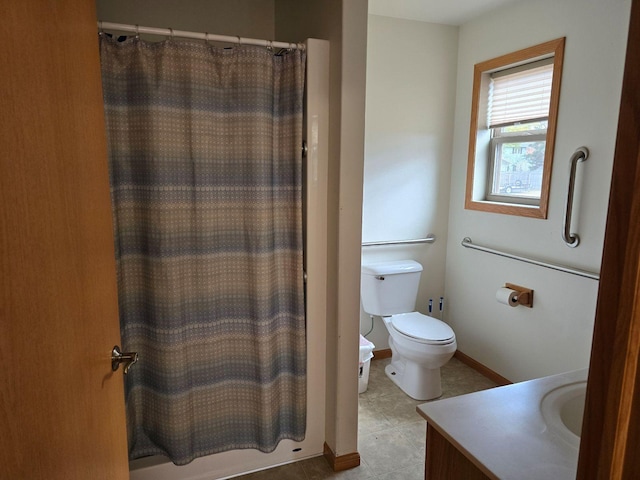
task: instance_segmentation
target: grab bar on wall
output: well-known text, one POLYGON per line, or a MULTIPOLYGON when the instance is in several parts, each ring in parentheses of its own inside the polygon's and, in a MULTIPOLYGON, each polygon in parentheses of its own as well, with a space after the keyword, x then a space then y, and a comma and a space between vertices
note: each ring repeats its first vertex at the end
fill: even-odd
POLYGON ((405 240, 389 241, 365 242, 362 243, 362 247, 378 246, 399 245, 411 244, 432 243, 436 242, 436 236, 433 234, 428 234, 425 238, 405 240))
POLYGON ((573 200, 574 194, 577 163, 584 161, 589 157, 589 150, 585 147, 579 147, 573 154, 570 159, 570 169, 568 190, 566 204, 564 219, 564 226, 562 234, 562 238, 568 247, 573 248, 577 247, 579 245, 580 239, 578 235, 570 232, 573 206, 573 200))
POLYGON ((547 268, 599 281, 600 277, 598 273, 591 272, 574 268, 550 263, 534 259, 513 254, 478 245, 472 243, 472 241, 469 237, 465 237, 460 244, 464 247, 477 250, 496 255, 547 268))

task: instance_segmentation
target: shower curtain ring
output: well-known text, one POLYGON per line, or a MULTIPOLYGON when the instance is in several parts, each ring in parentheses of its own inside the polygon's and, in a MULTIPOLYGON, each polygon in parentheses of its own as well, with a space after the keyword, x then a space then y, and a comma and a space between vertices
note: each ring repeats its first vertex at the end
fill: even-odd
POLYGON ((242 47, 242 40, 240 36, 237 36, 238 40, 238 47, 242 47))
POLYGON ((137 23, 135 26, 135 34, 136 32, 135 38, 138 39, 140 38, 139 27, 139 26, 137 23))
POLYGON ((170 32, 170 40, 173 40, 174 36, 174 33, 172 28, 168 28, 170 32))
POLYGON ((208 46, 209 44, 209 33, 207 32, 205 32, 205 42, 208 46))
POLYGON ((98 32, 100 36, 102 36, 104 35, 103 26, 103 21, 100 21, 98 22, 99 26, 99 32, 98 32))
POLYGON ((267 51, 268 49, 271 53, 273 50, 273 42, 272 40, 268 40, 267 43, 267 51))

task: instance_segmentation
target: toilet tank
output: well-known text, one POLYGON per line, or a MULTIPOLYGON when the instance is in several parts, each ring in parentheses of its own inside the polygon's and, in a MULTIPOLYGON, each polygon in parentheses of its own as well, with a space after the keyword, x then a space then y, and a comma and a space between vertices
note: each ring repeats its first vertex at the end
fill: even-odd
POLYGON ((420 277, 423 268, 421 264, 412 260, 401 260, 403 261, 381 262, 363 264, 361 271, 361 298, 364 311, 369 314, 382 316, 415 311, 416 301, 420 277))

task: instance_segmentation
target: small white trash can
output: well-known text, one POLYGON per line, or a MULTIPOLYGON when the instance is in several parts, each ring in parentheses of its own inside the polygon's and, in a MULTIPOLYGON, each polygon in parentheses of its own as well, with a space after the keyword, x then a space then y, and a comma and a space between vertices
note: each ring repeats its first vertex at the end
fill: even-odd
POLYGON ((373 350, 375 345, 360 334, 359 347, 359 369, 358 392, 362 393, 366 391, 368 386, 370 366, 371 359, 373 358, 373 350))

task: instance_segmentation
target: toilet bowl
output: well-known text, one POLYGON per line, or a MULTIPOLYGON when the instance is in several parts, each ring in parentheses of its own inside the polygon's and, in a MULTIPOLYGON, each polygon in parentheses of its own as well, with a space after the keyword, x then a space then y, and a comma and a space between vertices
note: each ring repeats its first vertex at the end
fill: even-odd
POLYGON ((430 400, 442 395, 440 368, 448 362, 456 351, 457 346, 454 332, 447 324, 440 320, 414 311, 422 267, 419 263, 411 260, 390 262, 381 262, 362 265, 361 299, 364 311, 371 315, 381 316, 389 334, 389 343, 392 353, 391 363, 384 369, 387 375, 404 393, 417 400, 430 400))
POLYGON ((389 334, 389 345, 392 352, 392 359, 390 364, 386 366, 385 373, 398 387, 411 397, 417 400, 429 400, 442 396, 440 368, 450 360, 457 348, 454 332, 448 325, 439 320, 417 312, 412 312, 382 317, 389 334))

